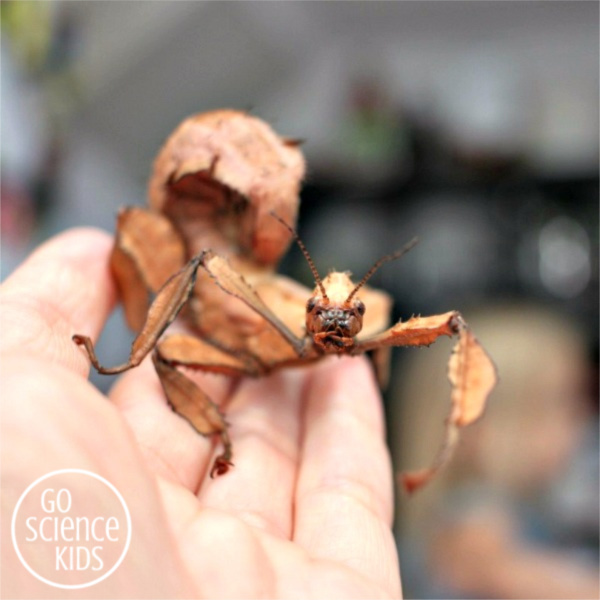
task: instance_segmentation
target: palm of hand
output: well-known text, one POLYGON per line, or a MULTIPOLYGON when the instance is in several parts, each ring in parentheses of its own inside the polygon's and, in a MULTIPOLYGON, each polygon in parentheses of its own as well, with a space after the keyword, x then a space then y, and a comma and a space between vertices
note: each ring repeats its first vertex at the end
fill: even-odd
MULTIPOLYGON (((104 476, 121 491, 131 511, 134 534, 127 558, 112 576, 91 590, 105 597, 371 597, 399 597, 400 585, 395 546, 390 529, 392 509, 391 470, 383 436, 383 421, 377 392, 364 359, 330 359, 313 368, 281 372, 261 380, 244 380, 234 387, 216 376, 202 376, 202 385, 216 399, 226 400, 235 444, 234 469, 225 476, 211 481, 207 475, 212 458, 212 442, 199 436, 166 405, 160 385, 148 361, 120 378, 109 395, 110 403, 86 379, 89 367, 85 356, 69 339, 74 331, 88 331, 96 337, 114 303, 115 295, 106 265, 111 239, 97 232, 79 231, 60 236, 35 253, 1 288, 5 324, 2 341, 4 394, 2 427, 3 487, 17 494, 33 480, 49 471, 69 467, 85 468, 104 476)), ((33 593, 48 597, 49 589, 29 576, 11 553, 10 560, 3 560, 4 591, 15 597, 33 593)), ((5 502, 2 509, 11 511, 15 503, 5 502)))

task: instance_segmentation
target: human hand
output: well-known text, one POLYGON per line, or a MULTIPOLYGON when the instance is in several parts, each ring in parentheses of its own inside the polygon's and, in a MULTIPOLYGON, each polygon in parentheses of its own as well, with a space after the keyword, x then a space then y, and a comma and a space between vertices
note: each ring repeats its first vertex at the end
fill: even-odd
POLYGON ((105 477, 121 492, 129 508, 133 524, 132 544, 124 561, 112 575, 95 586, 78 592, 78 597, 257 597, 348 598, 399 597, 401 593, 395 543, 390 529, 392 516, 392 471, 385 442, 381 403, 365 358, 326 359, 314 367, 282 371, 265 378, 231 384, 223 377, 199 374, 196 379, 214 399, 226 402, 234 448, 234 469, 214 481, 207 477, 213 454, 212 440, 201 437, 169 408, 149 360, 119 378, 106 399, 87 379, 89 363, 85 353, 70 340, 73 333, 88 333, 96 339, 117 298, 108 265, 111 240, 105 233, 78 229, 61 235, 41 247, 0 288, 3 327, 0 347, 2 378, 3 597, 65 597, 65 591, 51 588, 31 576, 19 562, 9 542, 7 525, 21 492, 38 477, 56 469, 83 468, 105 477))

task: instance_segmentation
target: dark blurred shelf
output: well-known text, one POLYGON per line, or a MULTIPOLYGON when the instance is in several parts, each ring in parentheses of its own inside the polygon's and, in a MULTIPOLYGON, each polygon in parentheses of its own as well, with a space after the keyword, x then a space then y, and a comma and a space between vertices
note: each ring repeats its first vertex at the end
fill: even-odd
MULTIPOLYGON (((488 261, 494 267, 476 287, 459 283, 450 288, 440 287, 438 292, 427 297, 421 293, 419 280, 407 276, 409 266, 400 266, 389 274, 384 273, 374 284, 394 292, 396 307, 418 307, 424 311, 440 310, 450 302, 466 308, 480 303, 512 300, 545 304, 569 314, 580 321, 589 334, 591 346, 598 344, 598 220, 599 179, 597 173, 553 177, 534 174, 521 167, 494 177, 477 173, 448 176, 415 177, 401 181, 388 181, 384 184, 348 184, 313 172, 303 188, 299 234, 310 241, 319 262, 327 266, 332 258, 346 263, 346 268, 358 271, 354 246, 358 245, 371 260, 393 248, 404 239, 422 231, 407 231, 413 216, 421 210, 442 210, 445 214, 474 215, 473 222, 465 225, 465 231, 484 220, 488 233, 480 234, 489 238, 488 261), (573 297, 561 297, 552 294, 538 282, 527 282, 522 275, 524 249, 547 224, 562 216, 570 219, 584 230, 589 241, 591 272, 589 283, 583 292, 573 297), (377 239, 366 235, 358 239, 347 239, 357 233, 347 223, 358 223, 358 232, 364 220, 370 220, 369 231, 381 232, 377 239), (334 239, 324 241, 317 238, 324 233, 334 239)), ((301 256, 291 251, 281 267, 298 278, 307 275, 301 256)), ((445 264, 438 244, 432 252, 445 264)), ((429 231, 426 248, 430 249, 435 242, 429 231)))

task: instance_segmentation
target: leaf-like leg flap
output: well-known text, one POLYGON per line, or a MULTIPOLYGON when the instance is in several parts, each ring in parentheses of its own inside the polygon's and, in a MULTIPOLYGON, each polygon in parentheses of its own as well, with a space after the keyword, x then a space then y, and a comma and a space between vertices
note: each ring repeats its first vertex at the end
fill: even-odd
POLYGON ((412 492, 426 484, 435 474, 442 467, 449 461, 458 442, 460 428, 470 425, 480 418, 484 411, 487 400, 497 381, 496 369, 491 359, 472 333, 460 315, 456 314, 459 327, 459 338, 453 349, 448 365, 448 377, 452 386, 451 399, 451 410, 446 422, 445 438, 441 448, 431 467, 419 471, 402 474, 401 481, 407 491, 412 492))
POLYGON ((357 341, 352 353, 356 354, 388 346, 427 346, 434 342, 442 335, 452 336, 459 332, 462 321, 459 313, 454 311, 439 315, 424 317, 413 317, 405 322, 400 322, 388 329, 372 337, 357 341))
POLYGON ((134 259, 121 248, 117 238, 110 257, 110 266, 117 283, 120 297, 124 310, 125 319, 130 329, 137 332, 142 329, 150 303, 150 292, 137 267, 134 259))
POLYGON ((372 360, 375 373, 378 382, 381 389, 385 390, 389 383, 390 373, 391 347, 381 347, 372 351, 372 360))
POLYGON ((497 382, 497 375, 494 363, 467 326, 462 322, 459 338, 454 348, 448 364, 448 376, 452 386, 452 412, 449 420, 460 428, 469 425, 481 417, 484 411, 487 399, 497 382))
POLYGON ((110 260, 111 267, 117 282, 124 307, 126 320, 130 328, 137 332, 142 329, 150 302, 149 291, 157 292, 169 277, 181 269, 185 263, 185 248, 183 240, 170 221, 162 215, 136 206, 120 210, 117 221, 117 234, 110 260), (160 252, 156 253, 156 248, 160 248, 160 252))
POLYGON ((153 361, 158 375, 168 400, 174 411, 189 422, 198 433, 206 436, 215 434, 220 436, 225 451, 216 458, 211 469, 211 477, 224 474, 232 464, 232 446, 227 430, 227 425, 223 416, 216 405, 210 399, 198 386, 187 377, 162 359, 157 351, 153 355, 153 361))
POLYGON ((128 362, 111 368, 102 367, 97 359, 91 339, 86 336, 75 334, 72 338, 75 343, 84 346, 93 365, 100 374, 116 374, 138 365, 149 352, 154 348, 158 339, 175 318, 191 294, 200 262, 200 255, 190 261, 186 266, 166 281, 157 294, 149 310, 142 330, 133 342, 128 362))
POLYGON ((194 336, 182 334, 175 334, 167 337, 158 344, 157 348, 162 360, 173 366, 180 365, 188 368, 234 376, 243 375, 257 375, 261 372, 259 365, 252 361, 249 357, 241 356, 228 352, 194 336))
POLYGON ((202 264, 221 289, 243 301, 277 329, 281 335, 294 349, 298 356, 302 356, 304 351, 304 342, 293 333, 273 312, 261 299, 256 292, 239 273, 234 270, 226 259, 211 251, 205 251, 202 255, 202 264))

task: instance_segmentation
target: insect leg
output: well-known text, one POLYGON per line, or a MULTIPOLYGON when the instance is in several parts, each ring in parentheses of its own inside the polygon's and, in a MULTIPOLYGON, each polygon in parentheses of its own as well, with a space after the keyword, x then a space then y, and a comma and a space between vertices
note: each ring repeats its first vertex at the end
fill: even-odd
POLYGON ((109 368, 103 367, 97 359, 91 339, 85 335, 75 334, 72 338, 75 343, 84 346, 93 365, 100 374, 113 374, 122 372, 140 364, 143 359, 154 347, 160 336, 175 318, 180 310, 188 299, 192 291, 201 257, 196 256, 182 269, 169 278, 158 292, 149 309, 141 331, 133 342, 128 361, 115 367, 109 368))
POLYGON ((223 291, 238 298, 272 325, 287 344, 292 347, 296 355, 300 357, 304 356, 306 352, 305 340, 298 337, 287 327, 263 301, 252 287, 246 281, 243 276, 234 270, 226 259, 212 251, 208 250, 202 253, 202 265, 223 291))
POLYGON ((214 402, 190 379, 177 369, 175 365, 183 365, 188 368, 232 375, 258 375, 257 366, 252 364, 249 359, 240 358, 213 346, 202 340, 191 336, 177 334, 168 337, 159 344, 153 355, 153 361, 158 375, 169 402, 175 412, 185 419, 202 435, 219 435, 224 448, 223 452, 216 457, 210 472, 211 478, 226 473, 232 465, 232 445, 224 416, 214 402))
POLYGON ((496 369, 489 356, 472 333, 461 315, 456 310, 444 314, 427 317, 414 317, 404 323, 400 322, 378 335, 357 343, 353 353, 393 346, 428 346, 443 335, 451 336, 458 335, 458 340, 453 349, 448 365, 448 377, 452 386, 451 397, 451 409, 446 421, 446 434, 441 449, 430 467, 416 472, 403 474, 402 482, 407 491, 414 491, 426 483, 450 458, 459 438, 459 429, 476 421, 483 413, 488 397, 497 382, 496 369))

